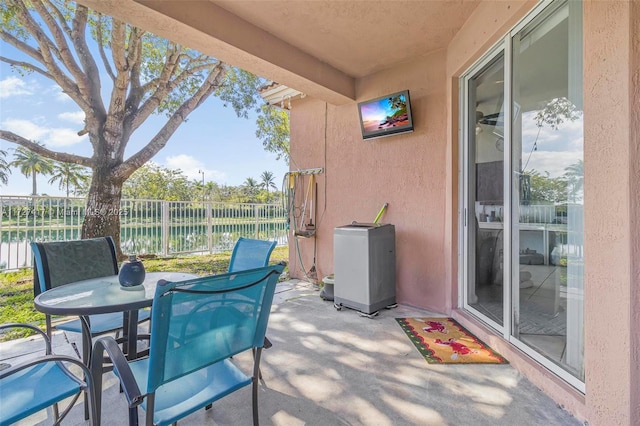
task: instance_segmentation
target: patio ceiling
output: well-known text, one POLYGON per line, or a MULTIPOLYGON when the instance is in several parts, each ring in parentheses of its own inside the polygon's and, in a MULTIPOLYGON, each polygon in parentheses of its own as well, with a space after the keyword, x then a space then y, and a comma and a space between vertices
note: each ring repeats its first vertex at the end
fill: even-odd
POLYGON ((298 0, 251 1, 209 0, 79 0, 80 3, 182 44, 219 58, 229 63, 334 104, 342 104, 356 98, 356 80, 365 76, 446 47, 480 2, 476 0, 375 1, 327 0, 308 1, 298 0))

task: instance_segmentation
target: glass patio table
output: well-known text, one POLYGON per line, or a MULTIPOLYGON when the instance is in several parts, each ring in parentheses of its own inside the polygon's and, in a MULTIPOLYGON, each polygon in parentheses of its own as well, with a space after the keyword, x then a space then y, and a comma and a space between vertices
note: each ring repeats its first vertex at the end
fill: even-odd
POLYGON ((134 289, 130 288, 126 289, 119 285, 118 275, 95 278, 68 284, 45 291, 34 299, 35 306, 38 311, 52 315, 79 316, 82 324, 83 354, 83 360, 88 366, 90 362, 92 341, 88 315, 120 312, 124 312, 123 319, 124 346, 128 359, 134 359, 138 356, 137 347, 138 310, 152 305, 158 280, 181 281, 196 278, 194 274, 175 272, 152 272, 146 274, 144 283, 134 289))

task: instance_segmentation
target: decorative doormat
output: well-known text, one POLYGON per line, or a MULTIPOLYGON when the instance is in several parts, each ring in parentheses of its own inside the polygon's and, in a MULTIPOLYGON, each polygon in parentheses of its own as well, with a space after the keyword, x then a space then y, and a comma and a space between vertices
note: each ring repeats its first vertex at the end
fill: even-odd
POLYGON ((497 364, 508 363, 506 359, 485 344, 453 319, 444 318, 396 318, 396 320, 419 351, 424 357, 428 363, 456 363, 460 364, 479 363, 493 363, 497 364))

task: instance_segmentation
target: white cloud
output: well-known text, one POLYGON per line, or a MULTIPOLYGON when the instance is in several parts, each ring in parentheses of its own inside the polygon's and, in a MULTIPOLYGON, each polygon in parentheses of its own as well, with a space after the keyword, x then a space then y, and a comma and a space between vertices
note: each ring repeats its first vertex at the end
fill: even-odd
POLYGON ((82 125, 84 124, 85 114, 83 111, 77 111, 75 112, 64 112, 57 115, 59 119, 68 121, 76 124, 80 124, 82 125))
POLYGON ((45 144, 57 147, 62 147, 74 145, 80 143, 87 138, 84 136, 78 136, 77 131, 72 129, 66 128, 58 128, 54 129, 49 129, 48 137, 45 144))
POLYGON ((0 81, 0 98, 8 98, 13 96, 24 95, 30 95, 33 93, 27 86, 24 80, 12 76, 0 81))
POLYGON ((534 141, 537 142, 538 151, 552 151, 560 153, 567 152, 578 152, 583 150, 583 127, 582 116, 574 121, 565 121, 556 129, 551 128, 548 124, 540 128, 536 124, 532 113, 523 113, 522 130, 523 151, 527 153, 532 149, 534 141))
POLYGON ((61 87, 58 85, 52 85, 47 89, 45 91, 45 95, 48 96, 53 96, 56 101, 62 102, 66 102, 71 101, 71 99, 68 95, 63 92, 61 87))
POLYGON ((225 182, 227 178, 224 172, 208 169, 205 167, 201 161, 189 155, 183 154, 173 156, 168 156, 166 160, 166 167, 173 169, 180 169, 187 178, 200 181, 202 178, 200 171, 204 171, 204 175, 205 181, 213 181, 219 183, 225 182))
POLYGON ((8 119, 3 121, 2 125, 5 129, 10 131, 23 137, 30 140, 42 142, 42 137, 47 134, 47 129, 40 126, 31 121, 27 120, 17 119, 8 119))
POLYGON ((39 142, 51 148, 71 146, 83 142, 87 136, 78 136, 76 130, 68 128, 57 128, 45 127, 28 120, 14 119, 9 119, 2 122, 2 127, 27 139, 39 142))
POLYGON ((526 171, 535 170, 544 175, 548 172, 551 177, 559 177, 565 174, 566 170, 565 169, 571 165, 576 163, 583 158, 581 152, 569 152, 565 151, 561 152, 553 151, 537 151, 532 153, 531 157, 527 166, 526 171))

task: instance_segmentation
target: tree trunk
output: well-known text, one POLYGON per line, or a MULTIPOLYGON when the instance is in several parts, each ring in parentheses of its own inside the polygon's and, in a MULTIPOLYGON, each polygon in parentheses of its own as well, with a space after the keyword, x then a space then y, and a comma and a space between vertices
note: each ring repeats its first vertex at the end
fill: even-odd
POLYGON ((82 239, 89 238, 111 236, 115 243, 118 259, 122 259, 124 257, 120 248, 120 206, 122 186, 124 182, 114 179, 110 169, 106 168, 97 168, 93 170, 93 176, 87 199, 86 211, 82 228, 82 239))
POLYGON ((32 170, 32 195, 35 196, 37 195, 37 182, 36 178, 37 172, 36 174, 35 170, 32 170))

